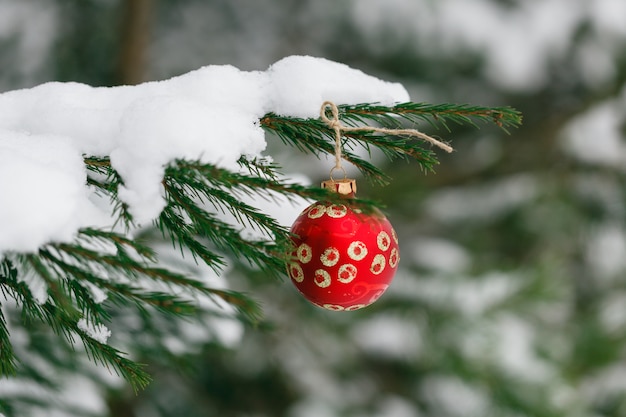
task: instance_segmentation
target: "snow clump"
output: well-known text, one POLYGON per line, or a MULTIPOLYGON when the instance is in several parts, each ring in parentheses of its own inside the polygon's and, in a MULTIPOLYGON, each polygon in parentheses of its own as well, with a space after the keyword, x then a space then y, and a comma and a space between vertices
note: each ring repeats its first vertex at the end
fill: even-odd
POLYGON ((167 164, 176 159, 199 160, 228 170, 239 171, 237 161, 241 156, 260 157, 267 146, 259 119, 270 111, 287 117, 318 118, 320 105, 327 99, 339 104, 378 103, 388 105, 409 100, 407 92, 400 84, 383 81, 340 63, 306 56, 291 56, 277 62, 264 71, 245 72, 231 66, 209 66, 163 81, 149 82, 135 86, 93 87, 84 84, 51 82, 31 88, 0 93, 0 253, 8 251, 32 252, 45 243, 71 241, 81 227, 112 227, 115 221, 108 206, 102 204, 86 184, 85 156, 109 157, 113 168, 121 175, 124 184, 119 190, 119 198, 125 202, 137 225, 147 224, 158 217, 165 205, 164 193, 161 182, 167 164))

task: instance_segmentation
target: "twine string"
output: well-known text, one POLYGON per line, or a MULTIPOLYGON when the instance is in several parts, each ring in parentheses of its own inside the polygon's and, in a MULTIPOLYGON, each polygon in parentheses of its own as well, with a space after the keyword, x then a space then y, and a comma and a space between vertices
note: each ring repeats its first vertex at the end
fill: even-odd
POLYGON ((374 127, 370 126, 356 127, 347 126, 341 123, 339 119, 339 111, 337 106, 331 101, 325 101, 322 105, 320 111, 320 118, 328 127, 334 130, 335 134, 335 165, 330 172, 330 176, 332 181, 332 174, 335 170, 339 170, 343 171, 345 180, 346 172, 342 165, 342 152, 341 141, 342 133, 347 132, 366 132, 379 133, 391 135, 402 136, 416 137, 434 145, 449 153, 453 151, 452 147, 426 134, 415 129, 394 129, 374 127), (328 117, 326 110, 330 106, 332 118, 328 117))

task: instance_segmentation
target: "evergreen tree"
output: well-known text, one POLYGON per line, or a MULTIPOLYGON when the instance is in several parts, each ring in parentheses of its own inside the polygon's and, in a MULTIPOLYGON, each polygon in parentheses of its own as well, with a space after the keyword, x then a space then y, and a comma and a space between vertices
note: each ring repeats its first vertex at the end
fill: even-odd
MULTIPOLYGON (((110 308, 111 343, 147 367, 154 380, 140 395, 85 362, 81 342, 74 348, 38 326, 13 325, 10 329, 23 371, 40 387, 31 395, 17 378, 0 380, 0 395, 15 415, 40 406, 38 415, 52 415, 56 404, 75 404, 70 400, 105 386, 110 388, 107 405, 92 397, 91 415, 101 415, 106 407, 115 416, 162 415, 370 416, 565 415, 624 416, 623 359, 624 183, 620 163, 623 116, 624 61, 623 8, 620 2, 573 0, 536 2, 486 1, 307 1, 281 2, 281 7, 271 0, 216 1, 156 1, 149 65, 145 72, 150 79, 163 79, 208 63, 230 63, 245 69, 262 68, 284 55, 303 54, 325 56, 406 85, 412 96, 432 102, 465 102, 512 105, 524 113, 524 125, 509 138, 485 125, 479 130, 454 125, 451 134, 436 133, 453 142, 456 152, 441 158, 436 174, 422 175, 414 164, 387 163, 373 154, 373 165, 393 179, 386 188, 359 180, 359 195, 381 201, 400 235, 403 253, 400 272, 384 298, 368 309, 346 315, 318 311, 296 296, 289 284, 269 280, 257 269, 229 261, 225 274, 229 288, 244 292, 262 305, 263 321, 240 328, 240 344, 226 337, 231 322, 232 309, 200 313, 205 338, 190 338, 188 322, 162 313, 136 320, 133 306, 110 308)), ((94 18, 61 19, 64 25, 97 26, 99 35, 47 36, 64 44, 65 72, 52 55, 40 54, 38 72, 23 63, 20 39, 4 36, 1 81, 4 90, 54 79, 85 81, 95 85, 114 85, 118 26, 110 7, 118 2, 65 2, 67 8, 91 5, 94 18), (86 52, 80 65, 72 64, 72 49, 86 52), (68 46, 92 41, 88 48, 68 46)), ((271 139, 272 154, 287 173, 325 174, 327 167, 271 139)), ((161 233, 156 228, 140 236, 158 250, 159 259, 173 268, 181 264, 170 242, 157 244, 161 233)), ((61 3, 18 0, 41 11, 61 3)), ((192 274, 213 276, 199 265, 192 274)), ((84 410, 69 410, 75 415, 90 415, 84 410)), ((223 282, 214 277, 215 287, 224 288, 223 282)))
MULTIPOLYGON (((106 157, 85 156, 84 162, 89 172, 88 185, 92 192, 109 198, 115 207, 116 224, 123 224, 122 232, 92 228, 80 229, 72 243, 47 243, 34 253, 4 251, 0 276, 3 293, 9 306, 15 306, 27 327, 45 324, 69 346, 81 341, 90 360, 105 366, 124 378, 136 389, 144 388, 150 379, 143 367, 106 342, 110 331, 103 325, 112 320, 115 314, 107 304, 136 308, 135 315, 145 321, 144 326, 160 332, 156 325, 150 324, 157 312, 166 314, 170 320, 180 316, 197 316, 205 312, 191 300, 203 296, 213 298, 233 308, 239 321, 258 324, 259 308, 252 298, 241 293, 207 286, 200 277, 164 266, 149 243, 132 235, 133 217, 117 192, 124 182, 106 157), (40 280, 47 290, 43 299, 39 301, 28 279, 40 280), (101 294, 105 294, 109 300, 102 303, 101 294)), ((271 217, 245 202, 241 197, 271 198, 282 195, 290 199, 297 196, 313 200, 339 201, 339 195, 316 187, 306 187, 283 180, 277 165, 241 157, 238 162, 243 172, 233 172, 215 165, 192 160, 170 161, 162 181, 167 204, 155 221, 156 230, 181 253, 219 273, 227 265, 223 254, 268 277, 283 275, 292 249, 289 231, 271 217), (249 226, 273 237, 273 241, 248 239, 239 230, 213 214, 220 211, 230 213, 241 226, 249 226)), ((370 104, 339 106, 338 113, 344 123, 354 127, 365 121, 394 129, 403 121, 415 122, 426 121, 447 127, 449 122, 464 123, 483 120, 505 127, 519 125, 520 115, 512 109, 416 103, 404 103, 391 107, 370 104)), ((436 162, 434 154, 420 143, 406 138, 379 134, 371 127, 344 131, 343 156, 365 175, 380 183, 387 180, 386 174, 351 150, 360 145, 368 149, 378 149, 391 158, 416 159, 424 170, 431 170, 436 162)), ((260 124, 285 144, 316 156, 335 153, 335 131, 319 119, 301 119, 268 113, 259 120, 260 124)), ((19 356, 13 349, 8 325, 12 318, 3 316, 0 324, 2 375, 7 376, 25 372, 19 356)), ((6 400, 6 412, 10 414, 14 402, 6 400)), ((366 209, 372 202, 353 200, 366 209)), ((50 384, 55 382, 39 376, 50 384)), ((132 341, 126 349, 133 349, 132 341)))

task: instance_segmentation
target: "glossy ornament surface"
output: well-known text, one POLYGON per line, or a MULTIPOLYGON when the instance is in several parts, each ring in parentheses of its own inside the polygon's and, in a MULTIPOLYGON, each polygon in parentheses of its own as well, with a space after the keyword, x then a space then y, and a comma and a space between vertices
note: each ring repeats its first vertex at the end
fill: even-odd
POLYGON ((295 250, 287 271, 291 280, 304 297, 317 306, 333 311, 353 311, 369 305, 378 299, 388 287, 396 272, 399 260, 399 251, 397 235, 387 218, 378 210, 366 214, 355 211, 347 205, 327 202, 316 202, 305 209, 294 222, 291 231, 294 235, 295 250))

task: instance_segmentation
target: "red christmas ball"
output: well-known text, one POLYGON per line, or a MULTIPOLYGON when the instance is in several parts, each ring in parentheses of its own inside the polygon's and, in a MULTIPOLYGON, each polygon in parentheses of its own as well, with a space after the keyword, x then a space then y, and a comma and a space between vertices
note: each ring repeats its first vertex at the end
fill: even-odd
POLYGON ((366 214, 352 208, 348 205, 326 202, 316 202, 305 209, 299 216, 291 227, 295 248, 288 270, 289 276, 294 284, 307 300, 320 307, 336 311, 353 311, 367 306, 376 301, 388 287, 396 272, 399 260, 399 251, 397 235, 387 219, 378 209, 366 214))

